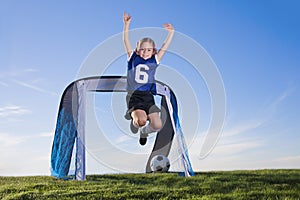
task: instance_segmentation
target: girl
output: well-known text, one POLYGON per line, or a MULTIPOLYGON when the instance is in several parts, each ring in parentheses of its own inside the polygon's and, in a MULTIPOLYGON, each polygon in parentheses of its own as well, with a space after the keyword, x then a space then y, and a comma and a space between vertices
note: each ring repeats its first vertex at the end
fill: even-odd
POLYGON ((127 85, 128 93, 126 97, 128 109, 127 116, 132 119, 130 126, 132 133, 137 133, 140 128, 140 139, 139 141, 141 145, 145 145, 147 141, 147 137, 149 133, 160 131, 162 124, 159 114, 160 110, 155 104, 153 95, 156 95, 155 73, 160 61, 164 55, 174 35, 174 30, 173 25, 166 23, 162 26, 168 31, 168 35, 164 43, 159 51, 156 50, 154 41, 150 38, 144 38, 139 41, 135 50, 133 52, 129 39, 129 28, 132 17, 124 12, 123 17, 124 24, 123 37, 124 46, 128 56, 127 77, 127 85), (149 120, 148 124, 145 123, 149 120))

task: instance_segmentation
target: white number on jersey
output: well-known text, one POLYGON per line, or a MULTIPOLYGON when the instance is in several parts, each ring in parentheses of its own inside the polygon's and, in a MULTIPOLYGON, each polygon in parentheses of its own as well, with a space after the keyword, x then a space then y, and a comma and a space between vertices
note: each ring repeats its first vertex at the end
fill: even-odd
POLYGON ((145 71, 149 70, 149 67, 147 65, 143 64, 140 64, 136 66, 135 80, 138 84, 139 83, 143 84, 148 83, 148 77, 149 79, 147 72, 145 71))

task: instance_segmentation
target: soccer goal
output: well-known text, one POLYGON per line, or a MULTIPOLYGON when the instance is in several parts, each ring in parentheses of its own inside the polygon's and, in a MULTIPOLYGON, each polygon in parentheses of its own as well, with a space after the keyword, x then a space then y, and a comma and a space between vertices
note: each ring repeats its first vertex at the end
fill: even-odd
MULTIPOLYGON (((89 134, 85 126, 88 119, 86 115, 86 95, 90 92, 126 92, 127 78, 123 76, 98 76, 96 77, 89 77, 77 80, 71 83, 65 90, 62 95, 58 113, 56 126, 51 155, 51 175, 60 178, 67 179, 71 177, 77 180, 86 180, 86 136, 89 134), (75 170, 70 170, 72 164, 75 170)), ((163 155, 168 157, 172 146, 175 147, 175 153, 177 153, 182 167, 182 173, 186 176, 193 176, 194 174, 189 157, 188 152, 183 133, 180 126, 177 103, 176 98, 169 86, 157 80, 156 86, 157 90, 157 95, 161 96, 161 107, 164 112, 161 112, 161 117, 164 122, 163 128, 157 133, 152 151, 149 156, 146 166, 145 172, 148 173, 152 172, 150 165, 151 159, 157 155, 163 155)), ((103 154, 108 153, 103 151, 103 154)))

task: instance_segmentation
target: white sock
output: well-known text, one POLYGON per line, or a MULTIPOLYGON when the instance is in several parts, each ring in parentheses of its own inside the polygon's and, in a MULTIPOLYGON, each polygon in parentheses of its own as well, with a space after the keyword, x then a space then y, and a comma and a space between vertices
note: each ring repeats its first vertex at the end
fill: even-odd
POLYGON ((160 130, 155 129, 150 125, 152 124, 148 124, 144 126, 141 128, 141 133, 144 134, 148 134, 159 131, 160 130))
POLYGON ((138 124, 137 125, 133 119, 132 123, 134 127, 139 129, 140 128, 138 124))

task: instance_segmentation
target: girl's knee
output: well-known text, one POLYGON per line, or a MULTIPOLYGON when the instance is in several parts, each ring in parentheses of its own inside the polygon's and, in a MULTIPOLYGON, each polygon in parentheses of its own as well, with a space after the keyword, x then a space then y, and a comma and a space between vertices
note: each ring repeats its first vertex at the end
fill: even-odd
POLYGON ((151 124, 152 129, 156 130, 154 131, 159 131, 162 127, 162 122, 160 117, 158 113, 153 113, 149 115, 149 119, 151 124))
POLYGON ((132 119, 134 120, 135 124, 139 126, 140 127, 144 126, 145 124, 146 126, 147 120, 147 116, 145 111, 141 110, 138 109, 138 110, 133 111, 131 115, 132 115, 132 119))
POLYGON ((162 127, 162 123, 161 120, 158 120, 156 121, 150 125, 154 128, 152 129, 155 129, 155 131, 159 131, 162 127))
POLYGON ((146 125, 147 121, 147 119, 145 118, 138 118, 136 123, 139 124, 137 125, 141 127, 146 125))

